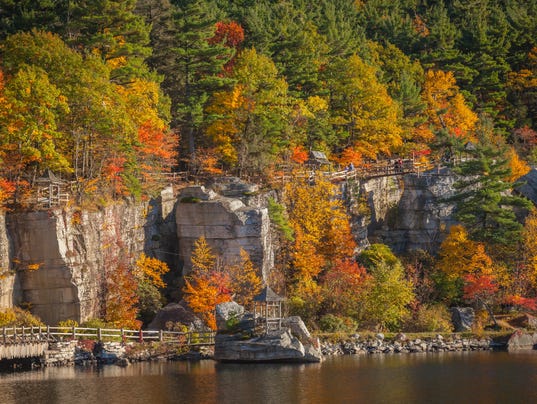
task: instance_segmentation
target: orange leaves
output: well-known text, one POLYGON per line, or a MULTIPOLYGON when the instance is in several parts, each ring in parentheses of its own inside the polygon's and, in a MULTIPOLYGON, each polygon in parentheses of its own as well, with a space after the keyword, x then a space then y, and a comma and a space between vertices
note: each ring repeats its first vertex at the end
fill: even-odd
POLYGON ((362 154, 358 151, 356 150, 352 147, 347 147, 347 148, 343 150, 339 159, 337 160, 340 165, 345 167, 349 165, 351 163, 355 165, 355 166, 359 166, 361 164, 362 160, 362 154))
POLYGON ((138 311, 137 304, 139 299, 136 292, 138 285, 133 273, 129 270, 127 266, 119 264, 116 269, 111 271, 107 276, 106 283, 106 309, 105 320, 117 327, 121 327, 137 329, 141 327, 141 323, 137 318, 138 311))
POLYGON ((215 35, 208 40, 209 44, 223 43, 227 47, 237 48, 244 40, 244 30, 241 25, 240 25, 234 21, 230 21, 229 23, 221 22, 217 22, 215 28, 215 35))
POLYGON ((517 306, 524 309, 533 311, 537 311, 537 298, 531 298, 523 297, 519 295, 509 295, 504 299, 504 303, 511 305, 517 306))
MULTIPOLYGON (((16 187, 14 183, 2 178, 0 178, 0 207, 3 202, 12 197, 15 191, 16 187)), ((1 165, 1 161, 0 159, 0 163, 1 165)))
POLYGON ((475 274, 492 274, 493 270, 493 263, 491 258, 486 254, 484 244, 473 241, 469 239, 465 228, 461 225, 455 225, 450 228, 450 233, 442 243, 439 252, 439 259, 437 263, 437 267, 452 279, 458 278, 468 273, 475 274))
POLYGON ((169 272, 169 268, 167 264, 155 258, 149 257, 142 253, 136 263, 137 268, 140 273, 140 276, 144 278, 149 280, 151 284, 157 287, 164 287, 166 286, 162 278, 165 273, 169 272))
POLYGON ((308 153, 303 146, 299 145, 292 148, 292 152, 291 159, 292 161, 298 164, 302 164, 308 160, 308 153))
POLYGON ((521 159, 515 149, 511 147, 508 153, 509 161, 509 165, 511 172, 511 174, 507 180, 510 182, 514 182, 529 172, 531 168, 525 161, 521 159))

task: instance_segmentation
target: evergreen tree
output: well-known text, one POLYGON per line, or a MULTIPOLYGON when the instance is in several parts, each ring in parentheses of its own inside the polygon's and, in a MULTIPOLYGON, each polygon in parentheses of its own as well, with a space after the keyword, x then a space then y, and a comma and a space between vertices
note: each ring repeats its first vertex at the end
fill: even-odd
POLYGON ((452 198, 456 203, 456 218, 465 225, 471 238, 476 241, 483 242, 487 245, 498 247, 497 252, 504 251, 503 248, 515 246, 521 239, 522 226, 517 220, 514 209, 516 207, 529 207, 530 202, 522 197, 510 193, 513 185, 506 180, 511 176, 505 148, 500 141, 494 139, 492 135, 492 126, 486 122, 479 132, 479 142, 471 147, 466 146, 465 152, 472 157, 455 166, 453 170, 463 178, 454 184, 457 194, 452 198))
POLYGON ((232 80, 222 77, 223 67, 233 56, 233 50, 220 43, 210 44, 208 40, 214 36, 217 19, 216 11, 203 1, 198 0, 190 2, 180 2, 173 17, 174 27, 176 31, 174 53, 174 72, 168 76, 164 84, 169 85, 166 89, 172 100, 172 122, 175 127, 180 129, 181 134, 187 143, 189 155, 194 156, 196 148, 196 138, 201 137, 201 128, 206 122, 205 108, 211 94, 228 86, 232 80))

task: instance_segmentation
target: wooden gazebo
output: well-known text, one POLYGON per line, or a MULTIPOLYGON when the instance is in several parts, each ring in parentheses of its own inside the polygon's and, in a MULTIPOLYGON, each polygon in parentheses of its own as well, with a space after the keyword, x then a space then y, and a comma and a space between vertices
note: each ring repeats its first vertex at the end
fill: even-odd
POLYGON ((282 311, 282 303, 285 299, 274 292, 269 286, 265 286, 261 292, 253 298, 253 309, 256 322, 264 323, 267 333, 271 330, 277 330, 281 329, 282 311))

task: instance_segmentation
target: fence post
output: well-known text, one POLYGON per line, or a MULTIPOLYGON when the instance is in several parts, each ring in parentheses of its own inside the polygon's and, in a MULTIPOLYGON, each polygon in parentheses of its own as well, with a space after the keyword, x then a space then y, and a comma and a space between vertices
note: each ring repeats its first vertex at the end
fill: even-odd
POLYGON ((97 336, 99 341, 103 340, 102 339, 102 334, 100 326, 97 330, 97 336))
POLYGON ((47 340, 51 339, 50 338, 50 327, 48 324, 46 328, 47 330, 47 340))
POLYGON ((74 325, 72 328, 72 336, 73 340, 76 339, 76 330, 74 325))
POLYGON ((163 340, 163 331, 161 328, 159 331, 159 341, 162 342, 163 340))
POLYGON ((122 343, 125 343, 125 337, 124 330, 122 327, 120 330, 122 343))
POLYGON ((139 342, 142 343, 144 342, 143 337, 143 332, 141 328, 140 327, 139 334, 139 342))
POLYGON ((4 326, 3 328, 3 343, 6 344, 7 342, 6 328, 4 326))

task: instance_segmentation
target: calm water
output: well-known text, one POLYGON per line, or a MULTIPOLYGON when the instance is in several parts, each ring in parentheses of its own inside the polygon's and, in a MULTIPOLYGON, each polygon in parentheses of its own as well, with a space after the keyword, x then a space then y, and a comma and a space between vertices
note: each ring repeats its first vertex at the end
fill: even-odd
POLYGON ((0 403, 179 403, 418 403, 537 403, 537 352, 516 354, 500 353, 469 353, 357 356, 331 358, 320 364, 297 365, 267 364, 216 364, 210 360, 197 363, 177 362, 135 364, 127 368, 108 366, 101 369, 57 368, 0 375, 0 403))

